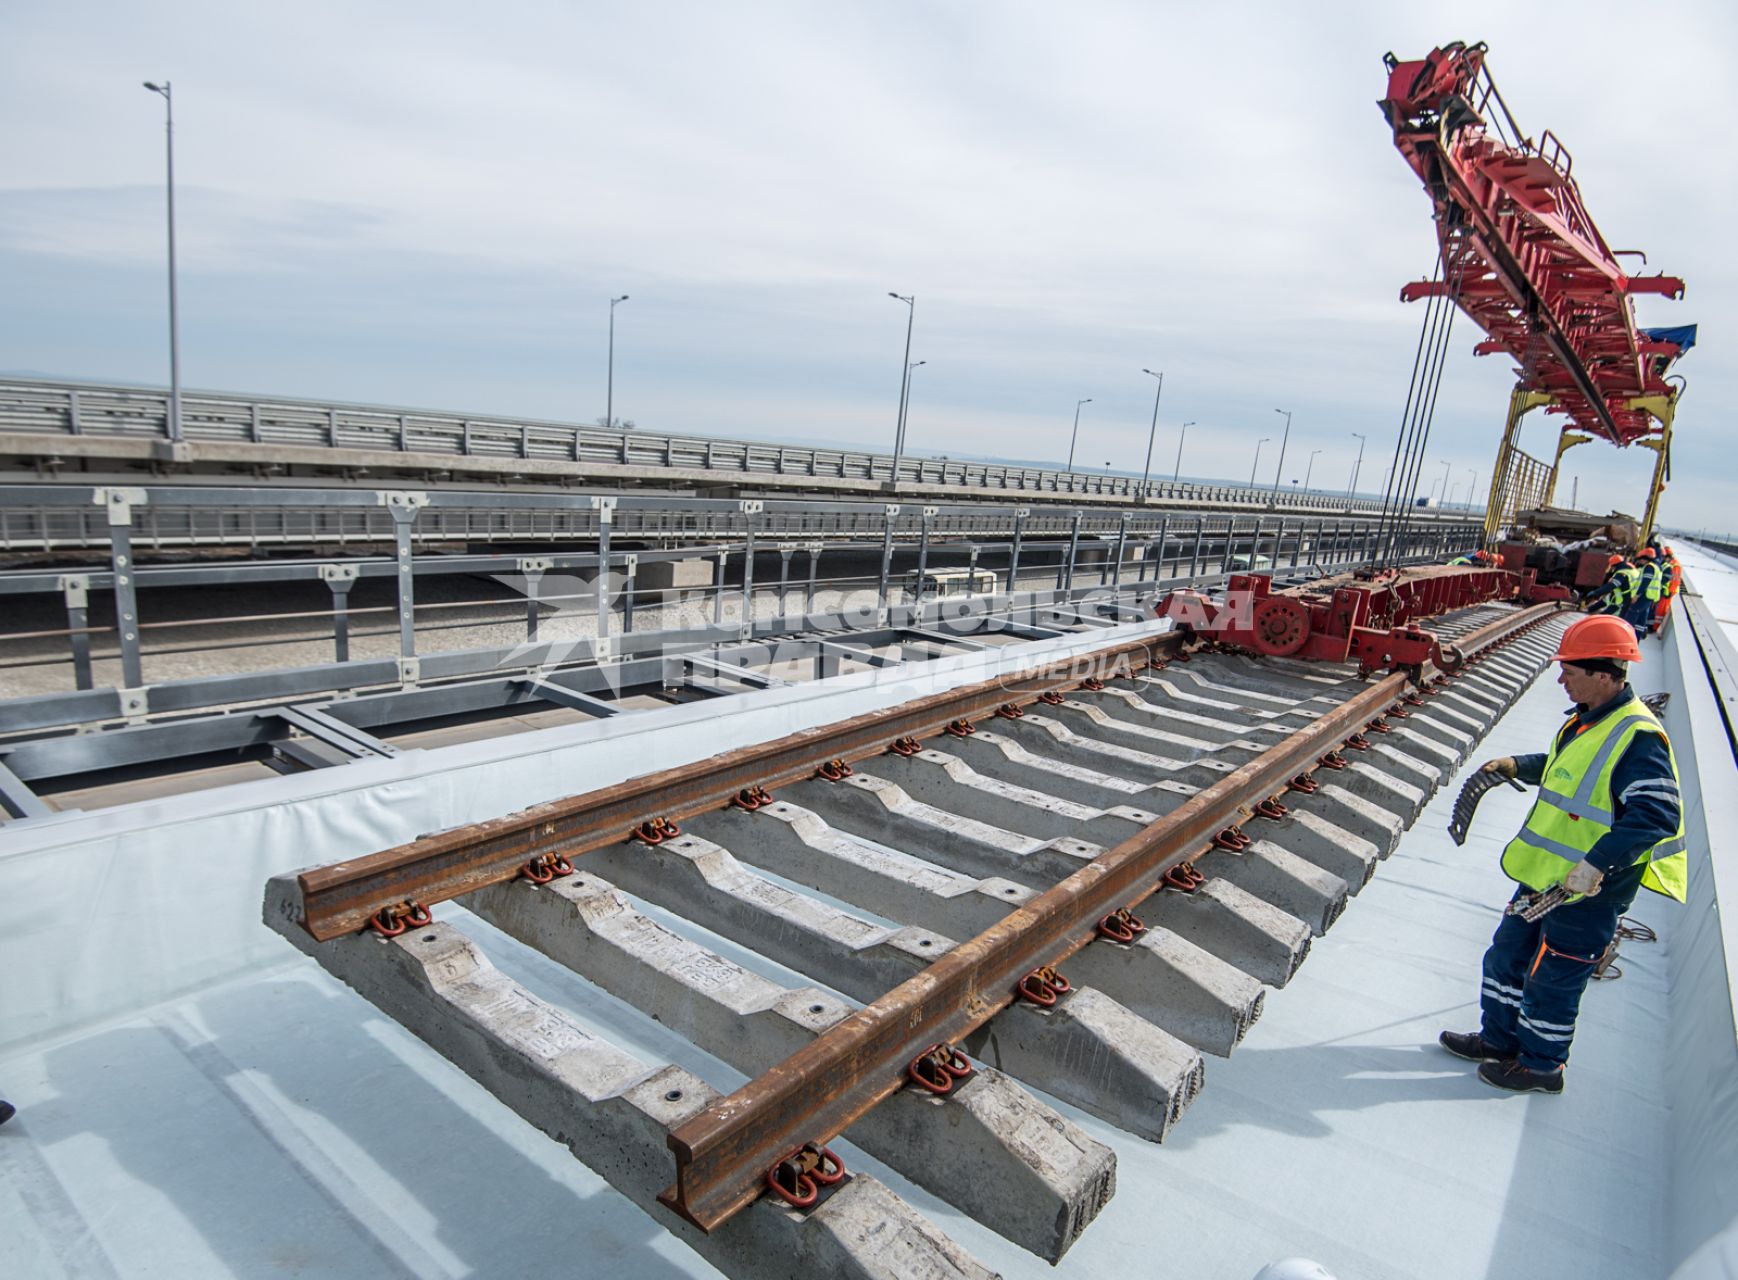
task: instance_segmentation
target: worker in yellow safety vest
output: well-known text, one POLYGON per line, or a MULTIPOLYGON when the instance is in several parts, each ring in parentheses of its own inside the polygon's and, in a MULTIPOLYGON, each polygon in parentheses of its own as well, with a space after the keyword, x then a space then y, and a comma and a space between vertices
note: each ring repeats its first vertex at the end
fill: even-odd
POLYGON ((1664 728, 1627 682, 1627 664, 1641 659, 1634 631, 1624 620, 1607 615, 1582 618, 1567 629, 1555 657, 1560 664, 1559 682, 1577 705, 1545 754, 1497 758, 1481 767, 1540 788, 1523 827, 1502 852, 1502 869, 1519 884, 1484 955, 1479 1032, 1443 1032, 1438 1041, 1452 1054, 1478 1062, 1483 1081, 1508 1091, 1560 1093, 1582 993, 1616 934, 1618 923, 1641 887, 1684 902, 1687 882, 1685 836, 1676 765, 1664 728))
POLYGON ((1661 576, 1661 596, 1656 606, 1651 630, 1657 631, 1663 625, 1681 585, 1682 570, 1670 545, 1661 545, 1660 552, 1661 576))
POLYGON ((1619 615, 1635 596, 1639 583, 1638 570, 1626 561, 1622 555, 1609 556, 1606 576, 1600 585, 1592 589, 1583 599, 1583 608, 1590 613, 1619 615))

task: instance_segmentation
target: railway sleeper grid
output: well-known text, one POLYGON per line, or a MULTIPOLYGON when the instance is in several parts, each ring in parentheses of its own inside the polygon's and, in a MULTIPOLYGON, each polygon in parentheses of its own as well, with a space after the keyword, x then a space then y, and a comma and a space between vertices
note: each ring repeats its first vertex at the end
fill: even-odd
MULTIPOLYGON (((595 848, 560 878, 498 882, 457 898, 467 910, 749 1077, 765 1072, 1027 902, 1366 688, 1344 669, 1200 651, 977 729, 864 761, 847 776, 786 784, 764 805, 703 812, 672 838, 595 848), (798 986, 749 970, 653 918, 640 902, 727 939, 810 981, 798 986)), ((1115 1192, 1115 1153, 1041 1099, 1029 1085, 1141 1138, 1161 1142, 1204 1086, 1204 1055, 1228 1056, 1260 1015, 1267 989, 1283 987, 1437 789, 1544 666, 1567 619, 1550 618, 1481 652, 1460 674, 1441 677, 1296 790, 1197 861, 1199 883, 1162 884, 1140 906, 1134 937, 1093 941, 1072 956, 1050 1002, 1019 998, 957 1045, 974 1070, 942 1093, 911 1082, 855 1121, 845 1136, 884 1165, 1037 1256, 1055 1264, 1115 1192)), ((848 1277, 965 1277, 990 1273, 883 1183, 861 1172, 834 1179, 830 1151, 785 1165, 786 1196, 764 1195, 706 1232, 656 1201, 669 1182, 671 1135, 724 1100, 706 1083, 678 1066, 641 1063, 502 971, 454 924, 439 920, 386 939, 364 931, 318 943, 302 925, 302 889, 294 873, 267 885, 266 923, 466 1072, 729 1275, 754 1277, 826 1267, 848 1277)), ((1445 639, 1466 636, 1510 611, 1485 605, 1434 622, 1445 639)))

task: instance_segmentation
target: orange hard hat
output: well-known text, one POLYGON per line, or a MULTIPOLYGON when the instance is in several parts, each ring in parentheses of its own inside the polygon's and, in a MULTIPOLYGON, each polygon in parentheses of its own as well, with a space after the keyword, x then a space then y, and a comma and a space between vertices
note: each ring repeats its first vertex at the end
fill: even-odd
POLYGON ((1607 565, 1608 569, 1624 563, 1624 558, 1620 555, 1614 554, 1608 557, 1607 565))
POLYGON ((1634 629, 1630 624, 1613 615, 1593 615, 1578 620, 1565 631, 1553 660, 1575 662, 1591 659, 1603 659, 1626 662, 1638 662, 1642 660, 1634 629))
POLYGON ((1656 558, 1656 554, 1653 548, 1647 547, 1641 550, 1636 557, 1639 559, 1646 560, 1656 558))

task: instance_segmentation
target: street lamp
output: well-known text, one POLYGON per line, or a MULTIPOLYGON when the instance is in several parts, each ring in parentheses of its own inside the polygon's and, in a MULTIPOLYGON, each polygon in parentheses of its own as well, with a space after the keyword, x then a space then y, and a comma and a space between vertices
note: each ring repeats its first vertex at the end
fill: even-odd
POLYGON ((1469 508, 1476 499, 1477 476, 1477 472, 1476 468, 1469 468, 1469 474, 1471 478, 1469 485, 1467 503, 1468 501, 1469 508))
POLYGON ((1084 404, 1093 402, 1091 398, 1078 400, 1075 412, 1073 429, 1067 467, 1068 472, 1072 473, 1075 448, 1077 442, 1079 421, 1081 408, 1084 404))
POLYGON ((908 296, 900 295, 895 291, 889 291, 888 296, 908 305, 908 326, 904 354, 902 358, 902 380, 897 417, 892 482, 897 485, 902 457, 905 433, 906 411, 910 373, 910 355, 915 307, 915 295, 908 296))
POLYGON ((1253 488, 1255 483, 1255 477, 1259 462, 1259 456, 1262 446, 1272 439, 1268 437, 1262 438, 1258 441, 1255 453, 1255 459, 1252 465, 1250 487, 1253 488))
POLYGON ((1324 450, 1318 449, 1311 452, 1306 469, 1306 473, 1302 487, 1306 493, 1309 489, 1311 476, 1313 472, 1313 462, 1315 457, 1324 450))
POLYGON ((1348 501, 1352 500, 1355 496, 1366 439, 1366 435, 1359 433, 1349 433, 1360 441, 1360 445, 1347 494, 1348 501))
MULTIPOLYGON (((1432 489, 1433 493, 1437 491, 1439 486, 1442 488, 1444 497, 1446 497, 1446 488, 1449 474, 1451 467, 1451 461, 1445 460, 1443 464, 1444 470, 1444 474, 1440 481, 1433 484, 1432 489)), ((1440 505, 1446 505, 1445 502, 1440 505)))
POLYGON ((1164 375, 1162 371, 1158 372, 1143 368, 1142 372, 1150 376, 1154 376, 1158 381, 1156 392, 1148 445, 1141 489, 1141 495, 1146 497, 1153 449, 1156 433, 1156 425, 1164 375))
POLYGON ((1187 428, 1197 424, 1193 421, 1183 423, 1180 432, 1177 456, 1173 479, 1176 483, 1180 478, 1180 467, 1187 428))
POLYGON ((609 299, 609 338, 608 371, 606 401, 606 428, 614 428, 613 403, 613 357, 614 335, 614 312, 617 305, 629 299, 627 294, 609 299))
POLYGON ((1276 471, 1273 492, 1276 500, 1277 497, 1289 433, 1289 429, 1293 412, 1276 408, 1275 412, 1284 415, 1286 422, 1282 440, 1282 446, 1276 471))
POLYGON ((161 84, 143 81, 143 87, 162 96, 166 106, 166 171, 171 383, 171 392, 167 429, 170 440, 179 441, 182 437, 182 424, 178 345, 178 323, 173 148, 172 84, 166 80, 161 84))
MULTIPOLYGON (((905 413, 908 419, 911 382, 915 369, 928 363, 925 359, 914 362, 910 362, 907 367, 906 380, 905 413)), ((903 444, 904 430, 902 425, 900 448, 903 444)))

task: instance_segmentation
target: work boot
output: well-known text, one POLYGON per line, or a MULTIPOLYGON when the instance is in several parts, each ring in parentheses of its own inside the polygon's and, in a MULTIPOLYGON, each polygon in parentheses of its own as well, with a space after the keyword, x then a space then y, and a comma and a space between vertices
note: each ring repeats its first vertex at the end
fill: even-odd
POLYGON ((1516 1092, 1534 1091, 1557 1094, 1564 1090, 1563 1070, 1539 1071, 1524 1068, 1515 1058, 1483 1063, 1478 1070, 1478 1075, 1484 1082, 1498 1088, 1516 1092))
POLYGON ((2 1125, 16 1114, 16 1108, 8 1102, 0 1099, 0 1125, 2 1125))
POLYGON ((1463 1033, 1444 1030, 1439 1036, 1439 1043, 1450 1053, 1461 1058, 1477 1062, 1498 1062, 1511 1061, 1517 1056, 1515 1051, 1499 1051, 1490 1046, 1478 1032, 1463 1033))

